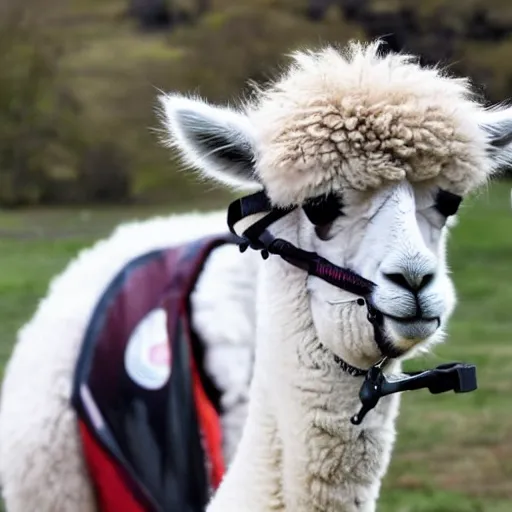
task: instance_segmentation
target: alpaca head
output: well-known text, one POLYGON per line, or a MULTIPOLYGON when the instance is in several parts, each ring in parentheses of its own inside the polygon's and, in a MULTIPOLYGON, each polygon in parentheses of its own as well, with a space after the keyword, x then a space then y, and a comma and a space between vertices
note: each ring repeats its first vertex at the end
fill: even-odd
MULTIPOLYGON (((211 106, 198 99, 174 95, 161 97, 165 124, 171 135, 169 143, 179 149, 185 162, 213 178, 237 188, 264 189, 275 206, 301 206, 313 199, 327 194, 339 209, 339 215, 315 226, 300 207, 272 227, 273 233, 309 251, 314 251, 339 266, 348 267, 377 285, 371 301, 384 314, 384 329, 393 344, 404 352, 440 339, 445 324, 456 301, 445 260, 445 242, 453 204, 487 180, 498 167, 512 160, 512 111, 505 108, 485 109, 472 95, 466 80, 447 77, 438 69, 421 68, 414 59, 403 55, 379 56, 377 43, 366 46, 352 43, 344 53, 329 47, 316 53, 296 53, 291 67, 266 90, 258 90, 254 99, 238 110, 211 106)), ((350 363, 357 365, 370 364, 380 356, 372 340, 372 332, 356 297, 311 276, 307 282, 313 319, 321 342, 350 363), (360 318, 363 326, 354 341, 342 331, 341 318, 360 318)))

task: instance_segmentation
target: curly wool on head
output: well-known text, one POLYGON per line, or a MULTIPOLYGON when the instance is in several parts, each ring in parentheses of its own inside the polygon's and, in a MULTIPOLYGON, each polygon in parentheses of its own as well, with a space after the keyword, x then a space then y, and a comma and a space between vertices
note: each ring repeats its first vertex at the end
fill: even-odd
POLYGON ((256 169, 272 200, 279 205, 301 204, 308 197, 348 187, 358 190, 374 189, 387 183, 407 179, 413 182, 435 179, 455 192, 463 193, 484 182, 492 165, 487 153, 488 145, 485 135, 478 125, 478 118, 485 108, 473 97, 468 80, 448 77, 439 68, 422 68, 412 56, 396 54, 379 55, 380 42, 367 45, 352 42, 344 53, 331 47, 315 52, 297 52, 289 69, 267 89, 259 91, 255 101, 246 108, 257 135, 258 151, 256 169))

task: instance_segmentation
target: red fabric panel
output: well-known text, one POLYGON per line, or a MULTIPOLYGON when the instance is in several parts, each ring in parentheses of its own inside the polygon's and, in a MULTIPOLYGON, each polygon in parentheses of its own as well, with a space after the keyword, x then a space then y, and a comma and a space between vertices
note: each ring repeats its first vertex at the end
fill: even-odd
POLYGON ((79 428, 82 439, 82 445, 89 472, 96 488, 99 508, 100 512, 145 512, 143 508, 134 497, 125 484, 117 466, 91 435, 86 425, 81 421, 79 421, 79 428))
POLYGON ((211 483, 214 489, 217 489, 225 472, 224 460, 222 450, 222 432, 218 414, 205 394, 194 360, 191 358, 191 368, 193 380, 193 389, 195 400, 196 408, 201 429, 204 436, 205 446, 206 452, 211 464, 210 473, 211 483))
MULTIPOLYGON (((210 481, 214 491, 219 486, 226 470, 222 448, 222 439, 223 435, 219 416, 204 390, 195 360, 190 357, 193 387, 196 409, 200 425, 200 429, 204 437, 205 449, 210 465, 210 481)), ((196 258, 195 265, 190 274, 190 278, 184 291, 186 292, 179 301, 177 311, 184 322, 185 329, 190 347, 192 348, 190 317, 187 310, 187 301, 204 263, 207 256, 214 247, 219 244, 218 240, 214 240, 213 243, 204 246, 199 257, 196 258)))

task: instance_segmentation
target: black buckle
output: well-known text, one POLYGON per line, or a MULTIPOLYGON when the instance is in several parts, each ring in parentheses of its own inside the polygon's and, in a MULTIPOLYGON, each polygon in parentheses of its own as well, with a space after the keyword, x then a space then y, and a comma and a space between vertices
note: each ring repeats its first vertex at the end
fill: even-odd
POLYGON ((455 362, 441 365, 436 368, 419 372, 407 373, 406 377, 391 381, 387 380, 382 371, 388 359, 384 358, 369 370, 361 387, 359 394, 362 406, 358 413, 351 418, 351 424, 360 425, 368 412, 375 408, 380 398, 384 396, 399 392, 427 388, 433 395, 453 390, 456 393, 464 393, 473 391, 477 389, 476 367, 473 365, 455 362))

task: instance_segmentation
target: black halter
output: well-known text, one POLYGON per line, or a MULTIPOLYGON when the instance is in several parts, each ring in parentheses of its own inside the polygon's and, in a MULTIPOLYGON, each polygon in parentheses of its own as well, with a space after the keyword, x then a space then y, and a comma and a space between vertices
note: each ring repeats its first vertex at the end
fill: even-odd
MULTIPOLYGON (((383 357, 379 362, 368 370, 363 370, 350 365, 334 354, 334 360, 342 370, 354 376, 366 376, 360 391, 361 409, 351 420, 353 424, 360 424, 368 412, 375 407, 382 396, 402 391, 427 388, 433 393, 440 393, 452 390, 456 393, 474 391, 477 387, 475 366, 458 363, 452 363, 421 372, 406 373, 404 377, 393 381, 388 381, 382 372, 389 360, 403 355, 386 336, 383 329, 383 314, 372 304, 372 293, 377 285, 349 269, 340 267, 313 252, 305 251, 282 239, 274 237, 267 229, 270 225, 290 213, 294 208, 274 208, 264 190, 237 200, 229 205, 227 221, 229 228, 242 252, 249 248, 260 251, 263 259, 267 259, 270 254, 277 255, 290 264, 337 287, 360 297, 358 303, 367 307, 367 317, 374 330, 374 339, 383 357), (240 235, 235 233, 234 225, 248 216, 269 212, 249 227, 240 235)), ((330 222, 342 214, 339 204, 333 196, 325 195, 309 201, 301 207, 311 222, 317 225, 330 222)))

